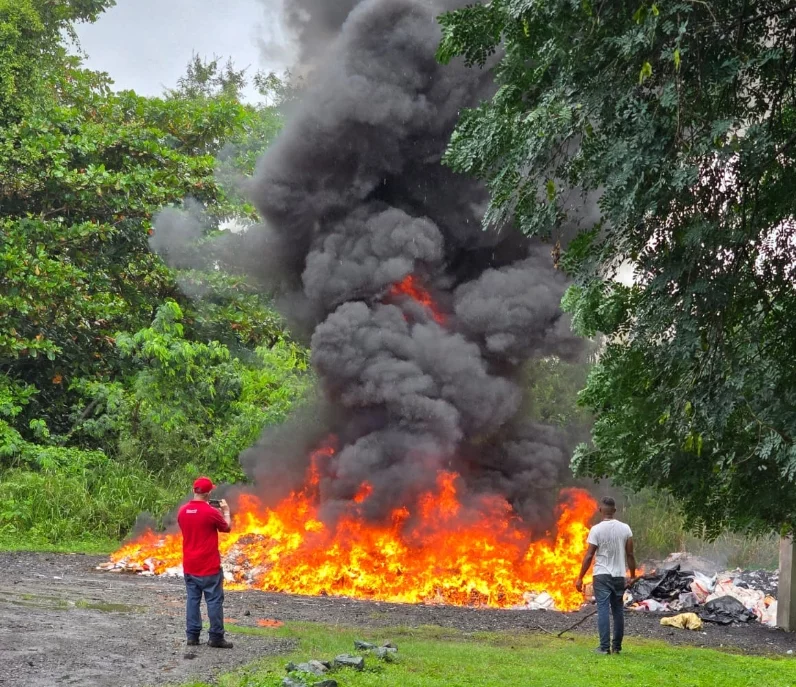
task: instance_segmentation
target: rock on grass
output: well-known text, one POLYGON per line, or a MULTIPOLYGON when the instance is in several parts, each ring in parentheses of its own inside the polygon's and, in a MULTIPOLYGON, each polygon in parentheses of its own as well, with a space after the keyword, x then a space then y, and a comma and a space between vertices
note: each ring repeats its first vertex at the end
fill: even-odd
POLYGON ((363 656, 354 656, 347 654, 342 654, 335 657, 334 662, 334 667, 346 667, 353 668, 357 670, 363 670, 365 665, 363 656))

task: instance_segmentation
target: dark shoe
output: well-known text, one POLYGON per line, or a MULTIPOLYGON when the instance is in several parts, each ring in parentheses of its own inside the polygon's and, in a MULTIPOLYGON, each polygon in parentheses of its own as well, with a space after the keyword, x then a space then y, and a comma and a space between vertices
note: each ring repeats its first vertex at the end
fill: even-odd
POLYGON ((208 646, 212 648, 222 648, 229 649, 233 648, 233 643, 227 641, 223 639, 212 639, 208 641, 208 646))
POLYGON ((611 651, 603 649, 598 647, 593 651, 596 653, 602 655, 610 655, 611 651))
POLYGON ((611 653, 616 655, 621 654, 622 650, 620 649, 613 649, 611 652, 611 653))
POLYGON ((188 638, 186 642, 187 647, 188 646, 198 646, 200 643, 198 638, 188 638))

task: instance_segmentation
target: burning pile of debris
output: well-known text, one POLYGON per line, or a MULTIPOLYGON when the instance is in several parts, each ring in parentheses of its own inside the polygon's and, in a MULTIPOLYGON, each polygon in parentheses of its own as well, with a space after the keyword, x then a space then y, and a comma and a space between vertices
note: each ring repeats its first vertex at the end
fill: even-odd
MULTIPOLYGON (((349 515, 329 525, 318 519, 317 462, 327 460, 331 453, 320 449, 315 451, 306 486, 270 508, 250 495, 240 495, 234 508, 232 533, 220 537, 219 548, 228 589, 252 589, 308 595, 330 595, 391 602, 426 603, 488 607, 575 610, 584 602, 572 583, 583 557, 588 527, 595 505, 591 496, 579 490, 562 491, 555 533, 536 539, 504 499, 494 496, 469 507, 459 499, 460 480, 453 474, 443 474, 434 490, 420 496, 418 506, 396 509, 387 523, 367 523, 358 508, 367 504, 365 497, 349 515)), ((134 538, 98 569, 147 575, 182 576, 182 541, 179 533, 163 534, 148 531, 134 538)))
POLYGON ((675 560, 684 557, 680 554, 671 557, 659 570, 643 576, 629 588, 625 595, 625 606, 633 610, 655 612, 695 612, 702 620, 723 624, 757 620, 769 626, 776 626, 777 606, 776 598, 778 578, 777 572, 734 570, 709 574, 698 569, 686 570, 675 560))
MULTIPOLYGON (((267 536, 258 534, 246 534, 239 538, 223 557, 222 564, 225 580, 228 584, 250 586, 268 572, 268 567, 254 564, 244 554, 247 546, 263 548, 267 545, 267 536)), ((161 559, 157 554, 157 548, 169 547, 165 536, 158 542, 154 544, 155 550, 152 555, 142 560, 137 557, 124 557, 99 564, 96 569, 107 572, 138 574, 144 576, 183 577, 183 567, 181 563, 172 564, 171 556, 165 552, 161 559)))
MULTIPOLYGON (((249 484, 237 502, 232 532, 219 543, 228 580, 239 587, 311 595, 323 594, 398 602, 509 607, 519 604, 551 605, 564 611, 579 607, 584 599, 573 587, 595 505, 589 493, 573 488, 569 463, 575 434, 531 419, 527 364, 553 356, 570 363, 585 358, 591 346, 574 335, 560 304, 569 282, 553 265, 549 243, 503 226, 483 227, 490 194, 480 181, 452 173, 441 161, 461 111, 488 98, 495 88, 492 71, 469 69, 460 61, 443 68, 435 57, 441 35, 438 16, 468 0, 294 0, 286 5, 288 32, 296 38, 308 79, 279 136, 260 157, 254 177, 242 185, 263 221, 212 244, 213 258, 268 294, 296 337, 309 344, 319 392, 285 424, 267 427, 259 441, 239 457, 249 484)), ((159 575, 180 573, 180 535, 143 534, 114 554, 110 568, 159 575)), ((189 234, 205 235, 191 214, 168 208, 156 219, 152 247, 173 260, 189 234)), ((577 218, 544 231, 563 243, 576 232, 577 218)))

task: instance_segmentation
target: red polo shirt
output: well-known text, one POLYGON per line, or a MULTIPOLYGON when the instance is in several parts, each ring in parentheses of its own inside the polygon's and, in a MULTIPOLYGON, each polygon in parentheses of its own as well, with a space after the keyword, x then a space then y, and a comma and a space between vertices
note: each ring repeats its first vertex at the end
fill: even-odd
POLYGON ((192 500, 181 507, 177 518, 183 537, 183 570, 185 574, 197 576, 210 576, 218 574, 221 570, 221 561, 218 546, 218 531, 229 532, 230 528, 221 513, 204 501, 192 500))

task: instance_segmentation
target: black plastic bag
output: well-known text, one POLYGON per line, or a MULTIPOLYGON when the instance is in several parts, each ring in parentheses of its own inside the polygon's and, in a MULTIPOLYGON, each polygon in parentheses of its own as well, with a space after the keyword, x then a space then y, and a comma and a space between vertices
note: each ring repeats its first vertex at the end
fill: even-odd
POLYGON ((666 571, 663 578, 653 592, 654 599, 663 600, 671 600, 679 597, 680 593, 690 591, 691 582, 695 579, 692 571, 681 571, 679 565, 666 571))
POLYGON ((638 580, 630 589, 633 602, 639 602, 650 598, 662 601, 668 601, 679 598, 680 593, 689 592, 691 583, 694 578, 693 572, 680 570, 680 566, 678 565, 673 568, 666 570, 662 573, 647 575, 638 580))
POLYGON ((631 587, 630 590, 633 602, 639 602, 651 598, 653 592, 663 578, 657 574, 643 577, 635 582, 631 587))
POLYGON ((697 612, 702 620, 709 622, 726 625, 736 622, 748 622, 753 620, 757 617, 745 608, 742 602, 730 596, 723 596, 708 602, 697 612))

